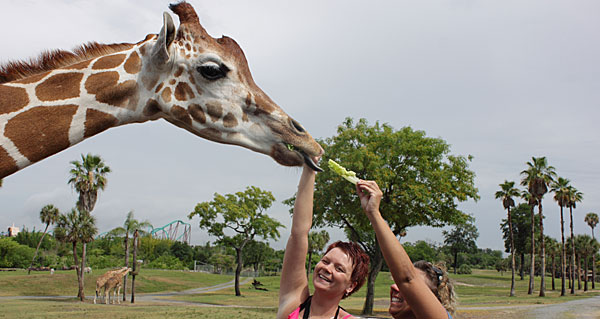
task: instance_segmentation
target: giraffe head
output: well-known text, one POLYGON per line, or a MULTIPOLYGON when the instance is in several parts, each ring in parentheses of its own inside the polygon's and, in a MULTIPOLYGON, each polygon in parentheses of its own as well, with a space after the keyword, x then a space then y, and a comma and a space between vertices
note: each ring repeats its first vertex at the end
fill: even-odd
POLYGON ((269 156, 279 163, 286 166, 300 166, 305 163, 315 170, 321 169, 310 159, 323 154, 323 149, 300 124, 289 116, 256 85, 250 72, 247 61, 242 50, 234 40, 226 36, 216 39, 210 36, 201 25, 197 15, 191 5, 183 1, 169 7, 179 17, 180 25, 177 31, 170 15, 166 11, 163 15, 163 26, 157 37, 139 49, 143 59, 141 77, 147 100, 143 114, 150 118, 162 118, 201 137, 220 143, 238 145, 269 156))

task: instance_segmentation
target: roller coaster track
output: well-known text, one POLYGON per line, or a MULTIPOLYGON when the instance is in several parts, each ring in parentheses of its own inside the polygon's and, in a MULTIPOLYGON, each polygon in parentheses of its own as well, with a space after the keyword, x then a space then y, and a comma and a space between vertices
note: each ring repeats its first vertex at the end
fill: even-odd
POLYGON ((151 232, 151 237, 159 239, 167 239, 175 241, 186 242, 189 246, 191 238, 191 225, 180 220, 176 220, 169 223, 162 227, 158 228, 154 228, 151 232), (184 228, 181 234, 178 231, 180 227, 184 228))

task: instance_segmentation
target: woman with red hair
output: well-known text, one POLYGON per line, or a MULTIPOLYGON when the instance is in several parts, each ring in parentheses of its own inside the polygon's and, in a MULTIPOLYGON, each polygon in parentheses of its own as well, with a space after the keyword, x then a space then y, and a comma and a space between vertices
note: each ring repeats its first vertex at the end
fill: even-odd
POLYGON ((353 317, 339 306, 340 301, 357 291, 364 283, 368 272, 369 258, 357 244, 352 242, 336 242, 329 246, 325 254, 315 267, 313 274, 314 293, 310 295, 305 265, 308 252, 308 234, 312 224, 315 172, 305 164, 300 180, 294 206, 291 233, 286 246, 280 283, 278 319, 317 318, 324 318, 347 319, 353 317))

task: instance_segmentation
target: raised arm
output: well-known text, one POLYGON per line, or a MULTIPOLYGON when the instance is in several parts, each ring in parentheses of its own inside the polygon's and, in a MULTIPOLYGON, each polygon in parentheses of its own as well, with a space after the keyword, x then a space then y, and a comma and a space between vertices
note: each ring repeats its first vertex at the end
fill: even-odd
POLYGON ((382 197, 382 193, 376 182, 360 180, 356 186, 357 193, 361 201, 361 206, 371 222, 379 243, 380 248, 386 261, 395 282, 403 296, 417 318, 447 319, 448 317, 446 310, 441 304, 422 278, 418 274, 412 262, 402 246, 395 236, 386 222, 382 217, 379 209, 379 205, 382 197))
POLYGON ((280 283, 279 300, 279 306, 277 318, 285 318, 309 296, 308 283, 306 276, 306 269, 305 264, 308 251, 308 234, 312 225, 315 172, 305 165, 304 165, 297 192, 293 212, 291 233, 286 246, 284 257, 280 283))

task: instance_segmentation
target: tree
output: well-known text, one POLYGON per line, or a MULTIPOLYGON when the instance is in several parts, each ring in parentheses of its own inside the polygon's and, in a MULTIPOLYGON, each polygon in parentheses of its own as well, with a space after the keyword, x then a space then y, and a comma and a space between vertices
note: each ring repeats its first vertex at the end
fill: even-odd
POLYGON ((539 216, 540 216, 540 244, 541 270, 540 274, 541 278, 539 297, 545 296, 545 250, 543 230, 543 216, 542 201, 544 194, 548 192, 548 187, 556 175, 554 166, 549 166, 545 157, 532 157, 532 161, 525 164, 529 167, 527 169, 521 172, 522 177, 521 185, 529 187, 528 188, 529 193, 537 200, 539 216))
POLYGON ((513 230, 510 208, 515 206, 515 202, 513 198, 521 195, 518 189, 514 187, 515 183, 514 181, 509 181, 511 182, 505 180, 505 182, 498 185, 502 188, 495 193, 495 199, 502 199, 503 207, 507 210, 509 231, 510 242, 511 264, 512 277, 511 282, 511 287, 509 296, 515 296, 515 255, 514 257, 515 250, 513 230))
POLYGON ((329 241, 330 237, 328 231, 323 230, 319 232, 314 231, 309 233, 308 238, 308 266, 306 270, 307 272, 307 278, 312 271, 312 257, 313 253, 318 253, 323 250, 325 246, 329 241))
POLYGON ((478 231, 475 225, 471 223, 465 223, 460 225, 456 225, 451 231, 443 231, 444 243, 454 257, 454 274, 458 273, 457 272, 458 264, 458 254, 462 252, 468 252, 476 250, 476 240, 479 235, 478 231))
MULTIPOLYGON (((122 227, 118 227, 112 230, 113 233, 118 236, 124 236, 125 258, 125 267, 129 267, 129 236, 134 234, 132 233, 138 230, 142 236, 146 235, 147 233, 143 228, 153 228, 149 221, 145 221, 141 222, 135 219, 133 211, 129 211, 122 227)), ((123 301, 127 300, 126 299, 127 279, 127 274, 124 275, 123 282, 123 301)))
POLYGON ((244 192, 222 195, 215 193, 213 201, 198 203, 193 211, 187 216, 191 219, 197 215, 200 219, 199 225, 201 229, 207 229, 209 234, 218 238, 219 243, 235 248, 237 264, 235 279, 235 288, 236 296, 241 296, 239 285, 239 279, 243 264, 242 254, 246 244, 257 237, 261 237, 265 239, 276 239, 280 236, 278 228, 283 227, 281 223, 271 218, 264 213, 272 204, 275 199, 271 192, 262 190, 254 186, 248 186, 244 192), (234 232, 233 236, 225 234, 226 229, 234 232))
MULTIPOLYGON (((526 190, 527 191, 522 192, 522 198, 527 201, 530 208, 530 218, 531 220, 530 225, 531 229, 529 233, 531 237, 530 240, 530 259, 531 257, 530 266, 531 264, 530 271, 528 291, 528 294, 532 294, 534 289, 535 261, 535 247, 536 249, 535 235, 540 233, 538 232, 536 233, 536 220, 539 222, 540 218, 539 217, 536 219, 534 209, 538 202, 535 196, 526 190)), ((539 225, 537 228, 539 230, 539 225)))
POLYGON ((60 215, 54 232, 55 236, 59 241, 72 244, 74 262, 76 266, 76 270, 79 287, 78 294, 79 301, 84 301, 85 297, 84 292, 84 280, 85 256, 86 254, 85 245, 83 245, 81 263, 79 261, 77 251, 77 243, 85 244, 91 242, 98 231, 95 224, 96 220, 90 213, 84 210, 72 209, 71 212, 66 215, 60 215))
POLYGON ((567 179, 562 177, 558 177, 558 179, 552 183, 551 191, 555 193, 554 199, 558 204, 560 208, 561 226, 561 281, 561 296, 564 296, 566 292, 565 282, 566 278, 566 253, 565 249, 564 228, 564 224, 563 207, 569 206, 568 205, 569 198, 568 193, 568 187, 571 182, 567 179))
MULTIPOLYGON (((139 232, 137 229, 134 231, 133 238, 133 247, 134 245, 133 254, 133 263, 131 275, 132 274, 131 296, 131 303, 135 303, 135 281, 136 277, 139 273, 139 268, 137 260, 137 253, 139 245, 139 232)), ((125 291, 123 291, 124 296, 125 295, 125 291)))
MULTIPOLYGON (((595 255, 598 250, 599 245, 597 241, 593 238, 587 235, 576 235, 576 241, 578 248, 580 256, 581 254, 579 261, 583 258, 584 266, 584 291, 588 291, 588 258, 591 256, 595 255)), ((591 279, 594 279, 593 275, 591 279)))
MULTIPOLYGON (((98 191, 105 189, 107 182, 106 176, 111 170, 99 156, 89 154, 85 155, 81 154, 81 162, 77 161, 71 161, 72 167, 70 171, 70 177, 68 182, 79 195, 77 203, 77 207, 79 211, 91 214, 95 206, 97 199, 98 191)), ((83 251, 81 265, 81 281, 83 281, 83 269, 86 263, 86 249, 88 241, 82 240, 83 251)))
POLYGON ((39 250, 41 244, 47 232, 49 226, 57 222, 59 215, 59 210, 51 204, 47 204, 49 205, 44 206, 40 212, 40 219, 46 226, 42 236, 39 241, 37 245, 36 250, 33 257, 30 265, 28 269, 28 274, 30 274, 34 262, 39 250))
POLYGON ((266 262, 273 257, 275 253, 274 249, 270 247, 267 243, 253 240, 249 242, 243 252, 243 260, 245 266, 252 266, 255 272, 257 272, 262 269, 263 269, 266 262))
MULTIPOLYGON (((594 228, 595 228, 599 221, 599 217, 596 213, 590 212, 585 217, 585 222, 590 226, 592 233, 592 239, 595 240, 594 232, 594 228)), ((595 264, 596 264, 595 260, 596 250, 592 255, 592 289, 595 289, 595 283, 596 273, 595 268, 596 270, 595 264)))
MULTIPOLYGON (((572 186, 568 186, 567 189, 568 199, 567 206, 569 207, 570 215, 570 226, 572 249, 571 254, 572 252, 572 260, 571 258, 572 265, 572 269, 575 269, 575 246, 574 242, 573 223, 573 208, 576 208, 576 203, 582 201, 583 197, 583 193, 579 191, 572 186)), ((574 294, 574 285, 571 285, 571 294, 574 294)))
MULTIPOLYGON (((535 241, 535 235, 539 233, 539 225, 538 216, 531 214, 532 210, 530 205, 526 203, 521 203, 511 210, 513 229, 515 240, 515 251, 520 257, 520 274, 521 280, 524 280, 524 275, 525 255, 532 252, 531 244, 532 240, 535 241), (533 216, 533 221, 529 218, 533 216)), ((505 246, 505 252, 510 252, 510 244, 508 223, 508 219, 503 219, 501 224, 505 246)), ((531 274, 531 279, 533 279, 533 274, 531 274)), ((531 284, 530 287, 534 288, 531 284)))
MULTIPOLYGON (((415 131, 408 126, 397 131, 388 125, 376 123, 371 127, 364 118, 355 123, 348 117, 338 128, 336 136, 319 141, 326 151, 321 161, 336 160, 349 169, 355 171, 360 178, 376 180, 383 193, 380 210, 394 233, 398 236, 410 227, 418 225, 440 227, 462 223, 471 217, 458 209, 458 203, 470 199, 479 199, 474 182, 475 174, 467 168, 471 157, 455 156, 450 154, 450 147, 443 139, 426 137, 424 131, 415 131)), ((383 264, 383 258, 368 218, 361 212, 360 203, 353 186, 330 170, 326 170, 316 175, 313 226, 343 228, 348 238, 357 242, 371 258, 366 288, 366 298, 362 313, 371 314, 373 309, 375 280, 383 264)), ((293 205, 293 198, 286 201, 286 204, 293 205)))

